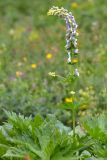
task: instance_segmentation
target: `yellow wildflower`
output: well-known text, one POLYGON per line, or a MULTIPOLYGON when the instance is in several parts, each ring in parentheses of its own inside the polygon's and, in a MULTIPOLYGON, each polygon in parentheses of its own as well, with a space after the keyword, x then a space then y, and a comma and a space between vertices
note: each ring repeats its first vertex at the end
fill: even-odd
POLYGON ((16 71, 16 77, 19 77, 23 75, 24 74, 20 71, 16 71))
POLYGON ((75 59, 72 59, 72 63, 78 63, 78 59, 77 58, 73 58, 75 59))
POLYGON ((52 58, 52 54, 50 53, 49 52, 46 56, 47 59, 51 59, 52 58))
POLYGON ((79 8, 78 7, 78 4, 76 2, 72 2, 74 3, 71 3, 71 7, 75 9, 79 8))
POLYGON ((68 103, 72 103, 73 102, 73 98, 71 97, 69 98, 65 98, 65 102, 68 103))
POLYGON ((37 64, 31 64, 31 68, 33 68, 33 69, 37 68, 37 64))

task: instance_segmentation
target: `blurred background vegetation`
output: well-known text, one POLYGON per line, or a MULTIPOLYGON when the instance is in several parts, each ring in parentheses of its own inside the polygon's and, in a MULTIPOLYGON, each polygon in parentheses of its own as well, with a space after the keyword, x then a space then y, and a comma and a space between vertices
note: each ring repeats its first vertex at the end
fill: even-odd
MULTIPOLYGON (((69 120, 70 115, 69 112, 60 110, 65 98, 72 98, 70 92, 74 90, 77 92, 80 103, 80 109, 78 113, 80 115, 97 113, 106 109, 107 105, 107 7, 107 0, 64 0, 18 0, 0 0, 0 113, 2 113, 4 108, 10 111, 20 112, 26 115, 30 114, 34 115, 39 112, 44 116, 48 113, 53 113, 57 115, 59 119, 64 121, 69 120), (65 49, 65 26, 64 22, 56 17, 47 17, 47 12, 53 5, 66 8, 73 13, 79 26, 78 31, 79 35, 80 65, 79 63, 80 76, 79 81, 74 84, 76 85, 63 85, 56 80, 48 76, 48 72, 55 72, 62 75, 66 75, 68 68, 66 61, 67 57, 65 49)), ((0 114, 0 122, 5 118, 4 114, 0 114)))

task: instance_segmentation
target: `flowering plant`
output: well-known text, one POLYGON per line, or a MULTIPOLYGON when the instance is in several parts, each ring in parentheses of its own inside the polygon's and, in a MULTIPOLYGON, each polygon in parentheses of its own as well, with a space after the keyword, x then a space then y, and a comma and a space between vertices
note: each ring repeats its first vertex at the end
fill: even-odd
MULTIPOLYGON (((77 39, 78 35, 77 30, 78 25, 77 24, 74 17, 71 12, 69 12, 65 9, 62 7, 63 8, 53 7, 49 10, 48 15, 58 15, 58 17, 60 17, 64 19, 66 23, 66 46, 65 46, 68 56, 68 60, 67 60, 69 64, 73 65, 77 63, 78 61, 78 53, 79 51, 77 47, 77 39)), ((77 68, 75 66, 74 71, 74 75, 79 76, 79 73, 77 68)))
MULTIPOLYGON (((56 15, 61 18, 65 20, 66 24, 66 46, 65 46, 68 56, 68 61, 67 59, 68 64, 70 64, 72 66, 73 70, 73 74, 70 73, 68 77, 64 79, 68 82, 74 79, 74 77, 79 77, 79 72, 76 66, 76 65, 78 61, 78 53, 79 51, 77 45, 77 35, 78 37, 77 28, 78 26, 76 22, 74 17, 71 12, 67 12, 69 11, 63 8, 64 7, 60 8, 53 6, 55 7, 53 7, 49 10, 48 15, 56 15), (72 77, 70 76, 73 75, 72 77)), ((73 133, 75 137, 75 115, 78 104, 75 100, 74 102, 75 97, 74 99, 74 94, 72 94, 73 98, 66 98, 65 101, 69 103, 65 103, 66 109, 72 109, 73 112, 72 113, 73 129, 73 133)), ((48 74, 54 77, 56 76, 60 77, 60 76, 55 74, 55 72, 51 72, 48 74)), ((75 93, 74 91, 71 92, 75 93)))
MULTIPOLYGON (((107 158, 107 113, 101 114, 94 117, 90 117, 86 116, 86 118, 82 117, 81 124, 80 126, 78 125, 75 130, 75 115, 76 103, 73 103, 75 98, 75 92, 71 90, 70 94, 73 96, 65 99, 68 104, 68 108, 72 108, 73 114, 73 133, 71 128, 64 125, 59 121, 52 115, 48 115, 44 118, 37 114, 34 118, 30 117, 26 117, 20 114, 12 113, 5 111, 8 118, 9 119, 0 126, 0 160, 106 160, 107 158)), ((49 11, 49 15, 53 14, 57 15, 61 17, 66 21, 67 31, 68 37, 66 37, 66 48, 68 55, 68 62, 71 66, 75 66, 73 72, 73 76, 71 77, 72 74, 66 78, 56 74, 55 72, 50 72, 49 75, 56 77, 62 78, 67 82, 71 83, 72 77, 78 78, 79 73, 75 64, 77 60, 74 61, 73 58, 77 57, 78 53, 77 42, 77 33, 73 34, 74 31, 76 31, 77 27, 75 20, 71 13, 67 13, 69 12, 63 8, 59 9, 58 7, 54 7, 49 11)), ((21 71, 17 71, 16 76, 18 77, 22 76, 21 71)), ((52 54, 48 53, 46 57, 47 59, 51 59, 52 54)), ((81 90, 80 94, 87 97, 87 93, 86 93, 81 90)), ((37 67, 35 63, 32 63, 31 68, 34 69, 37 67)), ((36 38, 36 37, 31 34, 31 41, 36 38)), ((34 98, 27 97, 28 102, 34 98)), ((23 86, 27 88, 24 81, 23 86)), ((23 88, 18 86, 18 89, 23 88)), ((75 2, 73 5, 76 7, 75 2)), ((25 57, 23 61, 26 61, 25 57)), ((102 93, 105 95, 105 91, 102 93)), ((2 88, 5 89, 1 84, 2 88)))

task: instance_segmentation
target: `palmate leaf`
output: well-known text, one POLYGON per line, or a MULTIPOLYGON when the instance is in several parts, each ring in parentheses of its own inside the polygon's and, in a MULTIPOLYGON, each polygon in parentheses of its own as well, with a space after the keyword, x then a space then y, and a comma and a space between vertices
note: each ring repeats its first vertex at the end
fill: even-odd
POLYGON ((82 119, 82 122, 83 126, 87 132, 88 136, 90 136, 93 140, 93 151, 92 151, 96 156, 98 158, 102 158, 107 159, 107 113, 104 113, 102 114, 98 117, 86 117, 82 119))
POLYGON ((107 144, 103 145, 105 144, 96 143, 94 147, 94 152, 98 157, 107 159, 107 144))
POLYGON ((82 119, 82 122, 83 126, 90 135, 97 140, 101 140, 102 142, 106 142, 107 140, 107 113, 104 113, 102 114, 98 117, 92 117, 94 118, 90 117, 86 117, 82 119))
MULTIPOLYGON (((39 126, 41 117, 40 116, 36 116, 38 117, 35 123, 34 124, 31 118, 32 117, 27 118, 23 118, 25 117, 21 115, 17 116, 15 113, 11 113, 11 114, 7 112, 6 114, 7 114, 9 118, 9 122, 4 124, 5 125, 1 127, 0 132, 0 142, 2 142, 2 144, 5 144, 9 147, 5 148, 4 146, 5 154, 6 158, 10 153, 12 153, 11 155, 12 157, 17 155, 17 157, 21 157, 31 152, 31 153, 35 154, 35 157, 39 157, 37 156, 40 155, 40 151, 37 149, 39 148, 37 143, 36 142, 37 140, 35 135, 34 137, 33 130, 34 126, 39 126), (10 147, 14 147, 12 146, 17 147, 15 148, 19 150, 15 150, 17 151, 13 155, 14 149, 10 147), (23 155, 20 151, 19 148, 20 148, 22 152, 23 149, 24 148, 26 152, 23 152, 23 155), (20 152, 16 153, 18 151, 20 152)), ((2 145, 0 149, 4 147, 2 145)), ((0 156, 3 155, 2 152, 0 156)))
POLYGON ((27 154, 26 151, 21 150, 23 149, 20 149, 13 147, 9 147, 11 148, 7 150, 6 154, 3 155, 3 157, 12 157, 16 158, 14 157, 18 158, 22 158, 24 157, 22 156, 27 154))
POLYGON ((78 160, 80 156, 82 159, 81 153, 86 149, 85 144, 86 137, 79 138, 81 137, 77 136, 75 138, 70 134, 71 130, 70 128, 66 127, 54 117, 50 116, 48 116, 45 120, 39 115, 38 115, 33 119, 30 117, 25 117, 21 115, 17 115, 14 113, 10 113, 6 112, 6 113, 8 117, 8 122, 4 123, 4 125, 0 127, 0 157, 1 159, 5 159, 7 160, 12 158, 12 160, 17 159, 19 160, 24 158, 27 154, 33 160, 71 160, 75 157, 76 160, 78 160))
POLYGON ((50 159, 53 160, 77 160, 81 157, 77 157, 75 154, 75 156, 71 155, 64 157, 63 156, 61 153, 56 154, 53 158, 50 159))

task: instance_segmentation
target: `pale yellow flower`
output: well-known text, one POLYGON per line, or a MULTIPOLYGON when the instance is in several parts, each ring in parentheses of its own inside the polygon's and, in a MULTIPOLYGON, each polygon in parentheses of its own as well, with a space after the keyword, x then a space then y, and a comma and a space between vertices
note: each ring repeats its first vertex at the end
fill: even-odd
POLYGON ((71 91, 70 94, 74 95, 76 93, 73 91, 71 91))
POLYGON ((56 73, 54 72, 49 72, 48 75, 54 77, 56 76, 56 73))
POLYGON ((53 55, 51 53, 47 53, 46 57, 47 59, 51 59, 53 55))
POLYGON ((31 68, 33 68, 33 69, 37 68, 37 64, 31 64, 31 68))
POLYGON ((85 91, 84 92, 81 88, 79 91, 79 94, 84 97, 89 97, 89 93, 85 91))
POLYGON ((18 61, 17 66, 21 67, 19 66, 22 66, 22 64, 23 63, 19 62, 18 61))

